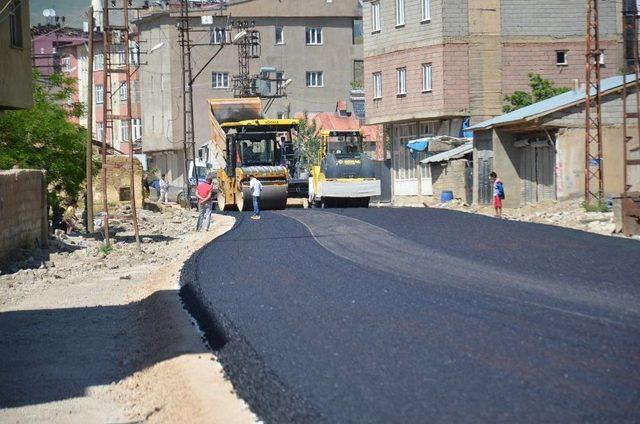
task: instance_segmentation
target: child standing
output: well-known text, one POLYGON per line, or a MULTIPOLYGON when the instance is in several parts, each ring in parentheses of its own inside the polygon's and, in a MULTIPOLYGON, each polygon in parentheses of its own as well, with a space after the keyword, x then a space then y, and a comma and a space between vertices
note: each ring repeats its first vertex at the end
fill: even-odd
POLYGON ((502 181, 500 180, 495 172, 491 172, 490 178, 493 183, 493 203, 495 211, 495 216, 501 219, 502 209, 502 201, 505 197, 504 191, 504 187, 502 181))

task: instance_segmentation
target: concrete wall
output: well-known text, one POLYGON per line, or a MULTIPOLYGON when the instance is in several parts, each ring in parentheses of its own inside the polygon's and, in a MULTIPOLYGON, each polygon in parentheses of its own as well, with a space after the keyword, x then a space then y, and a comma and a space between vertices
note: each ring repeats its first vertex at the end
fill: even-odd
POLYGON ((500 129, 496 129, 493 136, 494 170, 503 182, 505 193, 505 198, 502 205, 507 208, 520 207, 521 177, 518 172, 520 157, 519 149, 513 146, 513 142, 515 139, 514 135, 500 129))
MULTIPOLYGON (((557 159, 556 164, 557 195, 559 200, 571 198, 579 198, 584 196, 585 146, 585 129, 574 128, 559 131, 556 142, 557 159)), ((623 155, 622 128, 606 127, 603 131, 603 167, 605 196, 616 195, 623 191, 623 172, 622 159, 623 155)), ((631 134, 637 134, 637 126, 629 129, 631 134)), ((632 180, 632 185, 640 182, 632 180)))
POLYGON ((17 2, 10 1, 2 2, 3 6, 8 4, 10 8, 15 4, 19 4, 21 9, 22 25, 22 47, 14 47, 10 45, 10 21, 8 11, 3 11, 0 23, 0 111, 4 109, 29 108, 32 106, 32 86, 30 25, 28 0, 17 2))
MULTIPOLYGON (((109 205, 115 204, 130 203, 130 200, 121 200, 122 189, 130 189, 130 164, 128 156, 108 156, 106 165, 107 173, 107 200, 109 205)), ((134 158, 134 171, 136 207, 141 208, 143 204, 142 181, 143 169, 142 165, 138 160, 134 158)), ((94 180, 94 208, 97 212, 103 210, 103 189, 102 170, 94 180)))
POLYGON ((0 261, 23 247, 33 247, 37 244, 46 245, 48 231, 46 177, 44 171, 36 170, 9 170, 0 172, 0 261))
POLYGON ((449 190, 453 191, 454 198, 466 200, 465 177, 465 172, 468 162, 466 159, 457 159, 448 162, 436 163, 431 163, 431 173, 433 193, 434 198, 439 199, 442 191, 449 190))

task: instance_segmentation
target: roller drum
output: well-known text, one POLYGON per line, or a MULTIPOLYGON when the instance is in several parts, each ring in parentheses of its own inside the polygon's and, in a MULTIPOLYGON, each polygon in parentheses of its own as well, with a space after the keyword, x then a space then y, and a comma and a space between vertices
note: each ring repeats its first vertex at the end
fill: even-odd
MULTIPOLYGON (((280 210, 285 209, 286 205, 288 188, 286 182, 276 184, 274 183, 262 182, 263 186, 260 198, 260 210, 280 210)), ((253 211, 253 205, 252 194, 248 185, 242 185, 242 196, 237 195, 238 209, 244 211, 253 211)))

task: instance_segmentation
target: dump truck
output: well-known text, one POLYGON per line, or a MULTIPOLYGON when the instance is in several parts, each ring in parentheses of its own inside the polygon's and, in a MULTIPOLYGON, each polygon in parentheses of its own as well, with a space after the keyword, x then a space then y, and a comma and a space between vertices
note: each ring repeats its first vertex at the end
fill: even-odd
POLYGON ((363 130, 325 130, 320 130, 321 144, 317 162, 312 167, 309 182, 309 204, 313 207, 368 207, 371 197, 380 195, 381 191, 380 180, 375 178, 373 162, 363 151, 363 130))
POLYGON ((217 171, 218 188, 217 203, 219 210, 226 210, 237 209, 241 211, 249 211, 253 209, 252 197, 249 185, 249 177, 253 175, 260 180, 263 186, 260 203, 262 209, 284 209, 287 203, 288 175, 287 169, 282 163, 282 150, 279 144, 279 138, 283 132, 290 132, 298 127, 298 120, 292 119, 257 119, 234 122, 227 122, 220 125, 226 135, 225 139, 226 165, 217 171))

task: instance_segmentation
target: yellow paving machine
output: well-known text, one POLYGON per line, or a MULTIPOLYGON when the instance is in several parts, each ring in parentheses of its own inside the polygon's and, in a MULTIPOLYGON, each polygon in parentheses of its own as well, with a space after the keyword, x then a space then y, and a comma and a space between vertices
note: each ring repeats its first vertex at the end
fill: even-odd
POLYGON ((368 207, 371 197, 380 195, 381 189, 380 180, 375 178, 373 162, 363 151, 363 132, 359 130, 320 130, 321 146, 316 164, 312 165, 311 176, 309 180, 309 202, 312 207, 368 207))
POLYGON ((237 209, 241 211, 253 210, 252 195, 249 188, 249 178, 252 174, 263 184, 260 203, 262 209, 285 209, 287 201, 288 179, 288 172, 283 163, 282 139, 287 132, 290 141, 292 131, 298 128, 299 121, 294 119, 252 119, 233 122, 225 122, 219 125, 225 134, 225 159, 226 167, 217 170, 218 191, 217 198, 217 205, 220 210, 237 209))

